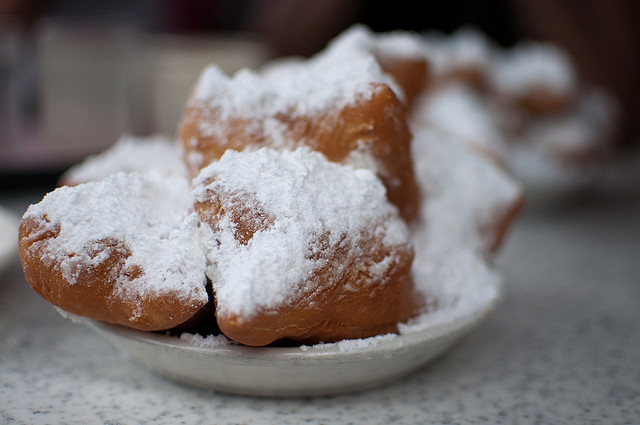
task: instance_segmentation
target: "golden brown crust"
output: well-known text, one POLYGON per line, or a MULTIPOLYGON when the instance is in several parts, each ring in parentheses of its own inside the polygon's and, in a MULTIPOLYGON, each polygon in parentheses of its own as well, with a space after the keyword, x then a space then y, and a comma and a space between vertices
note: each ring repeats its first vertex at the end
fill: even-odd
MULTIPOLYGON (((329 159, 336 162, 344 162, 362 149, 369 151, 382 168, 380 176, 387 187, 389 199, 399 208, 403 217, 409 222, 417 216, 419 201, 419 191, 415 179, 410 152, 411 133, 406 120, 406 108, 387 85, 376 84, 369 98, 362 98, 338 111, 328 111, 323 115, 307 116, 278 113, 274 118, 285 127, 284 137, 292 143, 291 149, 303 145, 321 152, 329 159)), ((262 123, 238 117, 222 118, 220 112, 203 104, 191 104, 186 109, 179 133, 192 176, 196 176, 200 169, 219 158, 229 149, 241 151, 248 147, 268 147, 277 148, 268 138, 262 123), (203 134, 200 127, 203 122, 216 124, 220 130, 214 133, 203 134), (202 159, 198 164, 189 159, 192 155, 202 159)))
POLYGON ((422 58, 410 59, 400 59, 396 58, 390 59, 377 57, 378 60, 383 70, 392 76, 395 80, 402 88, 406 97, 406 103, 409 109, 413 106, 414 102, 421 94, 427 90, 431 79, 430 68, 427 60, 422 58))
MULTIPOLYGON (((524 192, 520 192, 508 201, 503 202, 496 206, 491 213, 491 217, 477 224, 477 231, 483 238, 486 242, 485 249, 486 254, 494 255, 499 251, 508 232, 514 222, 519 215, 525 203, 525 197, 524 192)), ((485 148, 476 144, 466 144, 472 149, 480 155, 486 158, 497 168, 510 175, 510 172, 503 160, 494 153, 485 148)))
POLYGON ((481 93, 485 92, 489 89, 486 72, 483 68, 471 66, 459 66, 451 69, 446 73, 440 76, 438 83, 440 85, 444 85, 453 83, 456 84, 461 83, 481 93))
POLYGON ((218 326, 230 338, 246 345, 259 346, 283 339, 309 344, 338 341, 344 339, 363 338, 397 331, 397 324, 418 314, 422 305, 420 298, 414 291, 410 275, 413 252, 409 249, 402 251, 382 247, 380 241, 372 237, 365 237, 362 242, 363 255, 356 259, 343 248, 329 247, 321 255, 328 265, 316 271, 307 281, 308 286, 322 289, 299 294, 293 302, 285 304, 273 310, 263 310, 248 318, 236 316, 218 317, 218 326), (397 263, 390 268, 382 281, 370 282, 372 277, 370 269, 390 254, 397 258, 397 263), (345 269, 341 276, 336 276, 335 271, 341 268, 345 269))
MULTIPOLYGON (((249 346, 263 346, 279 340, 284 340, 307 344, 338 341, 344 339, 363 338, 397 331, 397 324, 419 314, 424 306, 423 297, 414 288, 411 276, 411 267, 414 253, 409 244, 393 246, 387 246, 381 241, 382 236, 370 230, 378 227, 373 225, 355 237, 344 235, 339 243, 330 244, 328 234, 319 235, 309 242, 309 258, 325 265, 317 268, 292 291, 291 298, 277 307, 269 309, 264 308, 248 316, 220 313, 225 309, 217 308, 217 322, 222 332, 231 339, 249 346), (374 270, 387 261, 391 261, 382 277, 374 270)), ((234 224, 236 241, 246 245, 256 232, 265 230, 273 225, 273 217, 258 208, 249 209, 244 206, 256 204, 245 194, 228 194, 209 190, 207 200, 196 203, 196 209, 203 223, 216 230, 219 222, 226 215, 234 224)))
POLYGON ((28 217, 21 220, 19 228, 19 250, 26 279, 34 290, 46 300, 68 312, 93 319, 147 331, 164 330, 177 326, 194 316, 204 303, 184 300, 167 294, 162 295, 152 294, 141 295, 128 293, 123 297, 114 292, 122 279, 134 279, 144 272, 138 267, 125 268, 125 261, 130 253, 124 242, 113 239, 104 239, 96 241, 91 256, 105 255, 106 259, 93 266, 80 262, 77 264, 76 281, 72 283, 65 278, 59 262, 44 255, 44 248, 58 235, 59 229, 49 229, 46 217, 39 219, 28 217))
MULTIPOLYGON (((218 324, 225 335, 246 345, 261 346, 282 339, 304 344, 326 343, 347 339, 364 338, 398 331, 398 323, 404 322, 420 313, 423 304, 413 288, 410 272, 413 255, 408 252, 402 253, 400 261, 392 267, 384 281, 374 284, 366 283, 367 268, 376 254, 369 252, 370 260, 356 261, 342 277, 336 280, 332 275, 331 266, 321 270, 310 278, 311 282, 333 281, 331 286, 323 286, 323 290, 305 294, 292 304, 283 305, 276 309, 268 311, 262 311, 248 319, 240 316, 218 317, 218 324)), ((336 251, 328 261, 344 261, 336 251)))
POLYGON ((575 101, 572 96, 566 93, 555 93, 551 91, 541 88, 536 90, 531 90, 526 93, 515 97, 513 100, 517 105, 533 117, 547 116, 552 115, 559 115, 568 111, 575 101))
POLYGON ((488 242, 488 250, 491 255, 496 254, 501 247, 509 230, 521 211, 525 201, 523 192, 518 197, 510 203, 503 206, 502 210, 494 211, 492 219, 480 224, 478 231, 482 234, 486 235, 488 242))

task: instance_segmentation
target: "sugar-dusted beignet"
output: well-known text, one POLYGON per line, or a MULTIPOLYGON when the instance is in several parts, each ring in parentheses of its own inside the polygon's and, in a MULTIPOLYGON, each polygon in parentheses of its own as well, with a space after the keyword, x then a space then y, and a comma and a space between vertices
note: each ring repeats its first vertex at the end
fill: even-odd
POLYGON ((348 50, 368 52, 374 56, 381 66, 384 72, 390 74, 402 89, 407 106, 411 108, 414 101, 429 86, 431 78, 430 64, 428 60, 429 51, 421 34, 405 31, 395 31, 383 33, 375 33, 364 25, 356 24, 345 31, 333 40, 326 49, 331 50, 348 50))
POLYGON ((486 90, 492 64, 495 58, 495 47, 492 41, 481 32, 472 27, 463 27, 448 35, 435 32, 428 33, 425 37, 425 41, 430 60, 433 65, 434 84, 438 86, 446 85, 452 82, 466 85, 475 90, 482 91, 486 90))
POLYGON ((406 119, 406 107, 391 88, 393 84, 372 56, 363 52, 348 54, 340 50, 330 51, 306 61, 293 62, 272 68, 269 72, 258 74, 246 69, 229 78, 213 65, 205 69, 188 101, 179 132, 179 138, 184 148, 187 163, 193 176, 204 167, 221 156, 228 149, 240 150, 264 147, 287 149, 303 146, 322 152, 328 159, 374 170, 387 186, 389 200, 398 206, 403 217, 410 220, 416 216, 419 200, 419 191, 414 177, 410 153, 411 134, 406 119))
MULTIPOLYGON (((430 91, 429 95, 421 97, 416 104, 413 112, 412 123, 414 129, 421 127, 434 127, 453 137, 461 140, 473 146, 494 160, 501 165, 505 163, 508 150, 508 146, 499 123, 492 110, 487 100, 465 84, 452 83, 441 85, 430 91)), ((414 145, 420 142, 414 141, 414 145)))
POLYGON ((523 112, 534 117, 560 114, 568 111, 575 100, 579 90, 578 79, 570 59, 567 54, 555 45, 543 43, 526 42, 504 52, 496 58, 491 69, 491 89, 498 98, 512 108, 521 108, 523 112))
POLYGON ((320 153, 304 148, 293 151, 279 151, 263 148, 252 152, 227 151, 220 160, 205 167, 194 182, 195 208, 203 223, 203 239, 209 264, 207 273, 212 282, 216 300, 216 314, 219 327, 226 336, 243 344, 261 346, 279 340, 289 340, 304 343, 330 342, 348 338, 361 338, 396 331, 398 322, 405 321, 420 312, 423 297, 415 293, 410 274, 413 252, 408 242, 408 231, 396 208, 387 201, 383 185, 370 170, 354 168, 329 161, 320 153))
POLYGON ((194 316, 207 301, 204 253, 199 247, 197 216, 192 211, 187 181, 178 179, 168 180, 156 175, 118 173, 100 181, 59 188, 45 196, 41 202, 30 206, 22 218, 19 231, 19 248, 26 279, 43 298, 66 311, 98 320, 144 330, 164 330, 180 324, 194 316))
POLYGON ((543 117, 535 120, 531 120, 512 149, 512 157, 514 164, 514 174, 524 181, 556 181, 563 176, 566 178, 583 176, 586 181, 594 177, 593 172, 610 159, 617 126, 618 106, 614 99, 602 89, 592 86, 585 86, 570 109, 566 113, 543 117))

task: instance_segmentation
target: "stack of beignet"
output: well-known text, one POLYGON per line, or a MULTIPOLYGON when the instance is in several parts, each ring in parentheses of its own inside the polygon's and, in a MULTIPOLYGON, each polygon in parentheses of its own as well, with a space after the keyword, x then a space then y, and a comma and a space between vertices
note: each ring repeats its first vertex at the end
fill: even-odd
POLYGON ((489 153, 503 164, 522 182, 531 187, 559 185, 592 178, 611 158, 618 126, 618 107, 615 99, 606 90, 591 84, 582 78, 567 52, 556 44, 523 40, 507 48, 498 45, 483 34, 471 28, 462 28, 449 35, 429 34, 424 39, 433 65, 432 91, 422 93, 415 102, 410 115, 412 123, 426 123, 430 126, 435 126, 489 153))
MULTIPOLYGON (((240 344, 259 346, 282 342, 305 344, 367 337, 397 331, 398 325, 428 310, 430 296, 415 285, 412 276, 414 253, 411 229, 430 225, 420 210, 429 203, 428 185, 416 180, 412 150, 413 138, 407 115, 412 90, 419 92, 429 85, 429 66, 413 34, 394 33, 392 46, 413 45, 403 54, 389 54, 389 39, 359 28, 357 36, 342 37, 312 59, 277 62, 259 71, 243 70, 230 78, 213 65, 204 70, 187 102, 178 134, 178 143, 127 137, 106 152, 69 170, 61 180, 64 185, 27 210, 20 224, 20 252, 27 280, 45 299, 70 313, 147 331, 185 330, 196 317, 240 344)), ((470 220, 464 228, 491 241, 477 248, 487 259, 495 252, 521 201, 519 187, 509 181, 507 197, 488 197, 494 219, 470 220)), ((496 166, 483 158, 481 168, 496 166)))

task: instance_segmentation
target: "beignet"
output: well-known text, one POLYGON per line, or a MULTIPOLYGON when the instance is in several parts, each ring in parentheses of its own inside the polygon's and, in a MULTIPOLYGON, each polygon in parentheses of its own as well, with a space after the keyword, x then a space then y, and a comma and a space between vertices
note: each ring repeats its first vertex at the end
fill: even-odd
POLYGON ((401 88, 404 100, 410 110, 416 98, 428 88, 431 82, 431 65, 428 59, 429 50, 425 45, 422 34, 406 31, 396 31, 381 33, 375 33, 365 26, 357 24, 348 29, 332 40, 327 49, 332 50, 348 50, 365 52, 373 55, 379 63, 383 71, 389 74, 401 88))
POLYGON ((41 202, 30 206, 22 218, 19 229, 19 249, 26 278, 34 290, 49 302, 71 313, 142 330, 164 330, 178 325, 190 319, 207 301, 205 267, 205 259, 198 242, 197 216, 192 212, 187 182, 179 179, 168 180, 156 175, 118 173, 99 181, 59 188, 45 196, 41 202))
POLYGON ((410 274, 413 252, 408 240, 408 229, 395 208, 386 200, 384 187, 371 171, 353 168, 329 161, 322 154, 305 148, 280 152, 264 148, 253 152, 227 151, 220 160, 204 168, 194 182, 195 208, 203 224, 205 251, 210 264, 207 269, 216 297, 216 314, 219 327, 226 336, 243 344, 257 346, 284 339, 304 343, 330 342, 348 338, 361 338, 396 331, 399 323, 419 313, 423 297, 414 291, 410 274))
POLYGON ((179 139, 185 151, 185 158, 192 176, 196 176, 200 169, 220 158, 227 149, 240 150, 268 147, 282 150, 305 146, 323 153, 330 160, 372 169, 383 181, 387 189, 389 198, 399 209, 403 217, 409 221, 417 215, 419 192, 413 171, 410 150, 411 135, 406 118, 406 107, 392 88, 394 84, 380 68, 374 57, 364 52, 345 56, 346 52, 335 48, 306 61, 293 62, 271 68, 269 72, 259 74, 249 70, 242 70, 231 79, 213 65, 204 70, 188 102, 179 131, 179 139))

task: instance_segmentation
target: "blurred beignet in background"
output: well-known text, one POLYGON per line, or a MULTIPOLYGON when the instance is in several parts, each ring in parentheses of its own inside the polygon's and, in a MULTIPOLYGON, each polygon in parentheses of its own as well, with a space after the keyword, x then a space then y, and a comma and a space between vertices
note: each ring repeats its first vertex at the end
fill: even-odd
POLYGON ((409 221, 416 217, 419 203, 419 192, 413 171, 410 150, 411 135, 406 118, 406 107, 400 97, 402 93, 394 91, 395 82, 384 73, 372 55, 367 52, 333 48, 325 51, 308 60, 288 61, 270 67, 268 72, 259 73, 245 69, 229 77, 213 65, 203 71, 187 103, 179 131, 179 141, 182 145, 189 170, 193 176, 210 163, 220 158, 227 149, 241 150, 265 147, 281 150, 305 146, 323 153, 329 160, 371 169, 380 177, 386 186, 389 199, 398 207, 402 216, 409 221))
POLYGON ((117 173, 102 180, 59 188, 45 196, 41 202, 30 206, 21 220, 19 249, 26 278, 34 290, 48 301, 68 312, 98 320, 144 330, 165 330, 185 322, 209 301, 206 289, 205 258, 199 246, 197 217, 193 212, 187 180, 167 179, 154 174, 117 173))
POLYGON ((504 169, 496 165, 495 160, 464 140, 436 126, 416 126, 413 151, 418 180, 423 192, 422 218, 416 224, 417 234, 425 236, 414 240, 416 251, 422 254, 427 253, 425 258, 440 258, 462 248, 476 251, 485 259, 491 261, 501 246, 507 232, 514 222, 523 205, 524 195, 521 185, 504 169))
POLYGON ((523 42, 513 47, 502 51, 492 61, 490 84, 494 95, 509 108, 516 108, 533 117, 561 114, 565 112, 570 108, 577 96, 580 88, 578 76, 568 55, 558 47, 548 43, 523 42))
POLYGON ((451 136, 472 146, 493 160, 501 166, 506 166, 509 146, 497 119, 492 112, 488 101, 475 90, 463 83, 452 82, 445 84, 441 84, 431 90, 425 95, 419 97, 412 112, 411 119, 412 128, 415 137, 416 128, 426 127, 435 128, 443 132, 445 138, 451 136))
POLYGON ((216 316, 219 327, 227 337, 246 345, 261 346, 283 339, 307 344, 365 337, 397 331, 397 324, 417 315, 424 304, 424 296, 415 292, 410 275, 413 254, 407 227, 394 206, 387 201, 384 187, 374 173, 329 161, 321 154, 304 147, 293 151, 277 151, 265 148, 250 152, 227 151, 220 160, 204 168, 194 182, 195 208, 203 224, 203 242, 209 263, 207 274, 212 282, 216 300, 216 316))
POLYGON ((491 40, 481 32, 472 27, 463 27, 447 35, 437 32, 430 32, 425 35, 426 52, 432 66, 432 74, 435 86, 446 85, 452 82, 465 85, 474 90, 481 92, 486 91, 489 80, 492 64, 495 58, 495 49, 491 40))
POLYGON ((607 91, 583 80, 567 52, 552 43, 521 41, 510 47, 499 46, 485 35, 471 28, 462 28, 448 35, 430 33, 425 36, 426 51, 432 67, 433 89, 424 92, 417 100, 411 111, 410 121, 413 129, 420 126, 432 126, 479 148, 507 168, 529 188, 545 190, 566 187, 576 187, 594 180, 604 172, 607 164, 611 159, 617 130, 619 113, 616 101, 607 91))
POLYGON ((396 31, 381 33, 376 33, 363 25, 354 25, 331 41, 327 49, 335 49, 360 51, 367 52, 373 55, 379 63, 383 71, 389 74, 402 89, 406 105, 411 109, 415 99, 429 87, 431 78, 431 66, 428 59, 428 50, 425 45, 422 35, 407 31, 396 31))
POLYGON ((567 53, 557 46, 548 43, 524 42, 502 52, 495 62, 492 71, 491 84, 499 117, 506 138, 513 142, 509 160, 515 175, 527 183, 535 182, 538 186, 561 187, 562 182, 590 181, 611 157, 618 120, 617 103, 609 93, 582 80, 567 53))

